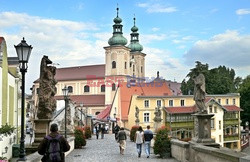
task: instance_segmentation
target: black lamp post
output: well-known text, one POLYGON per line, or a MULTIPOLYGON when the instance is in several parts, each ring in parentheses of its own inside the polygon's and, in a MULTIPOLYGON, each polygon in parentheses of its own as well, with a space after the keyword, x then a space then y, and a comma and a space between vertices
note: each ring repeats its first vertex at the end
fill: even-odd
POLYGON ((85 114, 85 123, 87 127, 87 117, 88 111, 88 107, 86 107, 85 114))
POLYGON ((67 86, 65 86, 62 90, 65 102, 65 138, 67 138, 67 114, 68 100, 68 93, 69 91, 67 86))
POLYGON ((31 52, 32 48, 33 48, 32 46, 27 44, 24 38, 23 39, 18 45, 14 45, 14 46, 16 50, 19 62, 19 65, 20 71, 22 75, 22 87, 21 85, 22 92, 21 109, 21 133, 20 148, 20 152, 18 161, 24 161, 26 160, 25 145, 24 126, 24 120, 25 116, 24 112, 25 108, 25 74, 27 71, 28 65, 27 65, 31 52))
POLYGON ((81 129, 83 126, 82 115, 83 103, 80 103, 81 111, 81 129))

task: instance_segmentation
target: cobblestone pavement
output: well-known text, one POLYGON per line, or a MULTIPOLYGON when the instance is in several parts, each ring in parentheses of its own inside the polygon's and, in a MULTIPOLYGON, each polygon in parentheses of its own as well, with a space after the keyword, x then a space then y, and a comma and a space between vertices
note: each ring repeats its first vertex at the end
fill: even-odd
POLYGON ((177 160, 170 158, 172 159, 161 159, 152 154, 152 152, 150 158, 146 158, 144 147, 141 149, 143 149, 141 157, 139 159, 136 150, 135 143, 131 142, 128 138, 127 141, 127 146, 124 155, 120 155, 118 143, 116 142, 114 138, 114 134, 105 134, 105 135, 104 139, 96 139, 93 135, 91 140, 87 140, 87 145, 82 149, 76 149, 71 152, 66 158, 66 162, 135 162, 139 161, 160 162, 177 162, 177 160))

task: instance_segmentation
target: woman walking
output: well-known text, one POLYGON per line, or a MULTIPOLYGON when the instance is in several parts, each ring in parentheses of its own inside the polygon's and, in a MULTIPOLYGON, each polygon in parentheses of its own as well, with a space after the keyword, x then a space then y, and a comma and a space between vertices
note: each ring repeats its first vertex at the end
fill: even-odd
POLYGON ((126 141, 127 137, 123 127, 121 127, 120 130, 117 135, 117 141, 119 144, 120 150, 120 154, 124 155, 124 151, 126 147, 126 141))
POLYGON ((142 144, 144 141, 144 134, 143 130, 141 126, 139 126, 138 131, 136 131, 135 139, 137 151, 138 152, 138 156, 140 159, 141 155, 142 149, 142 144))

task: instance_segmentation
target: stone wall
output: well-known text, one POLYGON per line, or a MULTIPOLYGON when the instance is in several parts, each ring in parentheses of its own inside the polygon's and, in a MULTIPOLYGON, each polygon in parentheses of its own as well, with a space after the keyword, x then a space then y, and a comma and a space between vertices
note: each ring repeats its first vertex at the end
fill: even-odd
POLYGON ((174 158, 182 162, 243 162, 248 157, 247 154, 239 152, 234 151, 229 149, 223 148, 217 149, 219 148, 210 147, 195 143, 191 142, 185 142, 173 139, 171 141, 171 153, 174 158))

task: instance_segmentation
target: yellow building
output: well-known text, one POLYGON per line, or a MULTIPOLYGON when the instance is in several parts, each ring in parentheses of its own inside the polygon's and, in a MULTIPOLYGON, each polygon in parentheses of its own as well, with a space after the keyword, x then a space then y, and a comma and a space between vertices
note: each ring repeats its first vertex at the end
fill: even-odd
MULTIPOLYGON (((162 120, 161 125, 166 127, 170 130, 170 134, 172 137, 184 140, 189 140, 193 137, 194 133, 194 118, 190 115, 197 111, 194 100, 192 95, 168 96, 151 96, 133 95, 131 101, 128 114, 128 123, 127 128, 130 129, 135 123, 135 107, 138 106, 140 114, 139 112, 140 125, 144 128, 149 124, 153 129, 155 122, 153 121, 154 117, 155 107, 160 106, 162 111, 162 120)), ((235 93, 234 94, 216 95, 207 95, 205 103, 209 114, 214 114, 211 121, 211 138, 215 139, 216 143, 219 143, 222 147, 226 147, 237 150, 240 150, 240 95, 235 93)))

